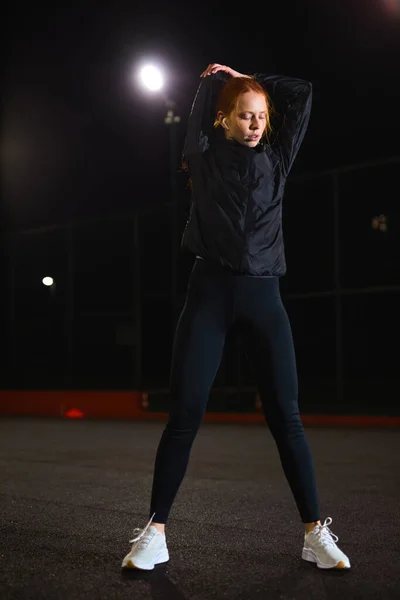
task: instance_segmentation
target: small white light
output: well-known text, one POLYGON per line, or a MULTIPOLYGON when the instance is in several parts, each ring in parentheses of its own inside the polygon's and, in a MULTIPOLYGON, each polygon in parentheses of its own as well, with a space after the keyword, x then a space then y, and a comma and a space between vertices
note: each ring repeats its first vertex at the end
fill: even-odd
POLYGON ((161 72, 158 68, 154 66, 149 65, 142 68, 140 72, 140 78, 143 85, 148 89, 152 91, 160 90, 163 86, 164 82, 161 72))
POLYGON ((52 277, 45 277, 42 279, 42 283, 46 286, 52 286, 54 283, 54 281, 52 277))

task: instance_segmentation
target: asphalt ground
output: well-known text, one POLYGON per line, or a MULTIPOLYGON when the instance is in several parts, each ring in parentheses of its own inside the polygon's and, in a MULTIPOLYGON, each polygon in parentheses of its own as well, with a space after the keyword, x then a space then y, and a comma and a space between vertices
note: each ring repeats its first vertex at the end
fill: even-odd
POLYGON ((322 518, 332 517, 331 529, 339 538, 338 546, 351 558, 351 570, 322 570, 301 559, 303 528, 282 470, 274 442, 265 424, 203 424, 194 445, 187 475, 176 498, 167 527, 167 542, 171 559, 151 572, 121 571, 121 561, 130 548, 129 540, 135 527, 143 527, 147 522, 154 457, 164 422, 77 420, 16 417, 0 418, 0 599, 68 600, 95 599, 212 600, 216 599, 345 600, 366 599, 392 600, 400 598, 400 430, 390 429, 306 427, 307 434, 315 460, 322 518))

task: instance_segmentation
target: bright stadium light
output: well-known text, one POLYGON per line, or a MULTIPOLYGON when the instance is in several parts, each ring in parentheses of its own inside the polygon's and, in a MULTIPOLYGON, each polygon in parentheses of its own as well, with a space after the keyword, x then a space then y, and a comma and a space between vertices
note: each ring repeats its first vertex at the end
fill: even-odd
POLYGON ((45 286, 49 287, 54 285, 54 281, 52 277, 47 277, 49 276, 42 278, 42 282, 45 286))
POLYGON ((157 91, 163 88, 164 82, 164 78, 162 73, 160 69, 153 65, 147 65, 142 67, 139 74, 140 80, 143 86, 147 89, 151 91, 157 91))

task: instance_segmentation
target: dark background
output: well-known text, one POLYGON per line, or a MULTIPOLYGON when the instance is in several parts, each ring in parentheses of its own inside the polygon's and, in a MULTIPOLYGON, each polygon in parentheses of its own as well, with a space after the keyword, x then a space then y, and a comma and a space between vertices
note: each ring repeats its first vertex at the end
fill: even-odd
MULTIPOLYGON (((294 331, 305 410, 333 410, 338 383, 337 304, 331 292, 339 282, 345 292, 341 295, 340 360, 343 390, 341 411, 397 412, 400 388, 398 372, 399 296, 399 163, 391 160, 397 156, 400 131, 400 4, 397 0, 354 1, 303 0, 246 5, 191 3, 71 2, 54 7, 8 5, 2 20, 4 56, 2 95, 2 172, 1 231, 4 249, 2 367, 3 387, 85 387, 94 388, 167 387, 171 344, 170 265, 171 236, 166 202, 170 200, 168 131, 164 123, 165 109, 161 97, 141 92, 134 75, 142 60, 154 60, 167 70, 167 93, 174 98, 182 122, 177 126, 178 148, 182 147, 189 110, 203 69, 211 62, 225 63, 242 72, 276 72, 313 81, 313 109, 309 128, 286 190, 284 223, 289 274, 282 281, 282 290, 294 331), (133 212, 146 209, 138 221, 141 253, 142 375, 139 382, 136 376, 133 315, 137 298, 133 212), (370 166, 337 173, 339 200, 338 235, 335 239, 334 184, 332 174, 302 180, 302 176, 366 162, 370 166), (73 318, 71 312, 68 243, 73 244, 73 318), (40 283, 43 276, 51 274, 58 284, 53 295, 40 283), (387 231, 374 230, 371 219, 382 214, 387 218, 387 231), (335 240, 339 242, 339 281, 335 274, 335 240)), ((234 332, 215 385, 247 386, 253 383, 234 332)), ((190 201, 186 175, 179 171, 177 158, 180 237, 190 201)), ((179 256, 178 309, 182 304, 192 257, 179 256)))

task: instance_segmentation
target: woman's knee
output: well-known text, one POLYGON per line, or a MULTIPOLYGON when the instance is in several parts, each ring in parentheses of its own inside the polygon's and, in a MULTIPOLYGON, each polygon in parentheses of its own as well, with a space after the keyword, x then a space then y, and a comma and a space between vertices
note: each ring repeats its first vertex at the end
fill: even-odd
POLYGON ((203 417, 203 411, 196 410, 192 409, 192 410, 185 409, 185 410, 176 411, 171 411, 166 428, 171 433, 173 432, 182 436, 183 438, 191 435, 195 436, 201 424, 203 417))
POLYGON ((278 418, 276 415, 268 417, 266 414, 266 420, 272 435, 276 438, 288 440, 304 436, 304 428, 299 413, 288 415, 281 414, 278 418))

